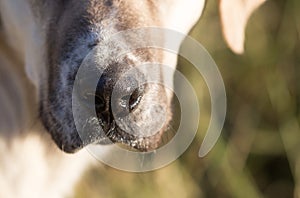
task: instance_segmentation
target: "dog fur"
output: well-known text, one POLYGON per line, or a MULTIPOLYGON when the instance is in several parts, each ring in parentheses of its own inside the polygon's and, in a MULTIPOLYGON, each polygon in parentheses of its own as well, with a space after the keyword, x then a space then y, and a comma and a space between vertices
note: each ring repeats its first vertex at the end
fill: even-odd
MULTIPOLYGON (((67 58, 86 54, 89 45, 94 45, 98 38, 96 33, 110 34, 125 29, 153 26, 163 27, 187 33, 199 18, 205 1, 196 0, 101 0, 0 0, 1 27, 0 42, 0 150, 0 197, 63 197, 70 194, 74 184, 93 161, 86 151, 82 150, 72 155, 60 151, 73 152, 81 146, 74 148, 78 144, 74 139, 71 130, 67 130, 68 126, 60 125, 55 131, 51 131, 51 127, 57 125, 49 116, 49 112, 60 114, 54 111, 54 107, 47 99, 50 93, 63 90, 59 88, 64 86, 74 60, 67 58), (84 27, 100 28, 86 34, 84 27), (62 59, 55 67, 49 68, 49 63, 53 63, 62 59), (85 13, 86 19, 81 22, 80 17, 81 12, 85 13), (42 103, 42 124, 39 110, 42 103), (68 55, 61 50, 74 53, 68 55), (43 124, 47 128, 49 133, 44 129, 43 124), (86 22, 94 24, 90 27, 86 22), (75 41, 71 38, 79 38, 75 41), (69 43, 65 45, 66 39, 69 43), (65 46, 64 50, 61 46, 65 46)), ((166 55, 163 61, 175 66, 177 58, 175 55, 166 55)), ((65 111, 65 103, 61 102, 56 108, 65 111)))

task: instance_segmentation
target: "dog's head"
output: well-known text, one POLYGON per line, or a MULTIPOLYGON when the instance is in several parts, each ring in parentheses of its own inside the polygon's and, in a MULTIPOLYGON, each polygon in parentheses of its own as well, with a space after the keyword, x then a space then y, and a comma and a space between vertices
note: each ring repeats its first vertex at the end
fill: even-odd
MULTIPOLYGON (((138 68, 135 77, 124 77, 121 83, 117 83, 127 71, 144 63, 161 62, 166 58, 162 50, 148 49, 137 49, 116 59, 117 52, 124 46, 133 45, 125 40, 120 40, 103 45, 106 38, 113 34, 124 30, 152 26, 169 27, 175 27, 182 22, 182 27, 186 33, 199 16, 202 10, 202 6, 195 10, 193 5, 182 7, 182 11, 187 13, 193 8, 193 16, 180 13, 180 5, 183 1, 129 0, 67 0, 57 4, 57 10, 53 11, 47 33, 47 78, 45 87, 41 87, 41 113, 42 121, 56 143, 64 152, 74 152, 91 143, 105 143, 107 138, 113 142, 119 142, 144 151, 157 148, 161 136, 168 126, 172 112, 170 106, 171 98, 163 86, 155 83, 141 83, 147 76, 147 71, 139 72, 138 68), (72 95, 74 90, 76 75, 85 57, 94 49, 96 53, 94 57, 95 68, 104 71, 99 79, 95 91, 90 91, 83 86, 89 79, 87 74, 85 82, 79 83, 76 97, 85 109, 95 111, 96 117, 87 118, 98 121, 105 135, 84 142, 76 129, 72 108, 72 95), (147 123, 161 117, 164 112, 164 124, 152 135, 147 134, 147 123), (124 112, 131 113, 131 120, 136 124, 128 126, 124 117, 124 112), (173 22, 180 17, 178 24, 173 22), (184 25, 182 17, 187 21, 184 25), (111 98, 114 91, 116 96, 111 98), (177 9, 170 9, 176 5, 177 9), (93 100, 95 104, 88 104, 93 100), (177 18, 171 18, 178 14, 177 18), (160 105, 151 105, 155 103, 160 105)), ((150 72, 163 81, 164 76, 162 70, 158 69, 150 72)), ((151 39, 151 34, 149 34, 145 39, 151 39)), ((165 38, 162 34, 162 43, 165 38)), ((137 39, 133 42, 141 42, 137 39)))

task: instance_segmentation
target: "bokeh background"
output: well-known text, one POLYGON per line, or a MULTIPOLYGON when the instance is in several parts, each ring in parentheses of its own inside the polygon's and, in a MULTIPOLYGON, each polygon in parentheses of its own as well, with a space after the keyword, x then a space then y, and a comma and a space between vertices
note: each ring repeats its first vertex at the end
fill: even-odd
POLYGON ((198 158, 198 153, 210 115, 210 100, 206 85, 203 80, 183 58, 179 59, 178 67, 191 81, 198 92, 201 111, 200 127, 197 136, 189 148, 178 160, 159 170, 146 173, 130 173, 122 172, 101 164, 88 171, 76 187, 76 198, 91 197, 150 197, 194 198, 207 197, 237 197, 248 198, 264 197, 277 198, 300 197, 300 0, 269 0, 265 3, 252 15, 247 26, 246 34, 245 53, 241 55, 234 54, 227 46, 222 35, 218 6, 219 0, 208 0, 202 17, 191 32, 191 36, 200 42, 208 50, 219 67, 223 77, 227 93, 228 107, 224 129, 220 138, 211 152, 203 158, 198 158))

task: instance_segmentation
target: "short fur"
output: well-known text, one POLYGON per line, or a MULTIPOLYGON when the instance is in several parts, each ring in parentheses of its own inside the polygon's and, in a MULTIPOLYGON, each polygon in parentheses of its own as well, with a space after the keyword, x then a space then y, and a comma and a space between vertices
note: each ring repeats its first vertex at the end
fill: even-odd
MULTIPOLYGON (((170 28, 187 33, 197 20, 202 12, 203 0, 58 0, 0 0, 1 31, 0 40, 0 112, 0 163, 0 197, 61 197, 71 192, 72 186, 91 161, 91 159, 84 150, 72 155, 67 155, 56 148, 54 143, 65 152, 72 153, 81 149, 84 145, 77 133, 73 121, 71 107, 71 92, 74 81, 74 77, 82 60, 90 50, 107 36, 119 31, 133 28, 154 26, 170 28), (41 125, 40 121, 50 134, 46 133, 41 125)), ((146 49, 143 53, 136 51, 122 61, 132 61, 136 64, 151 60, 156 60, 175 67, 176 63, 176 56, 161 52, 152 52, 146 49)), ((159 98, 155 94, 164 94, 162 88, 150 87, 144 96, 138 109, 134 114, 138 118, 144 114, 148 103, 159 98)), ((120 62, 112 62, 109 66, 110 70, 105 74, 119 77, 123 71, 119 68, 120 62)), ((156 140, 140 140, 137 147, 144 151, 157 146, 156 140)), ((111 139, 115 141, 120 141, 121 137, 127 137, 129 145, 138 140, 138 137, 130 137, 119 129, 111 139)), ((160 101, 168 105, 170 101, 170 94, 165 93, 164 99, 160 101)), ((114 49, 110 49, 104 53, 113 53, 114 49)), ((109 90, 109 86, 104 89, 109 90)))

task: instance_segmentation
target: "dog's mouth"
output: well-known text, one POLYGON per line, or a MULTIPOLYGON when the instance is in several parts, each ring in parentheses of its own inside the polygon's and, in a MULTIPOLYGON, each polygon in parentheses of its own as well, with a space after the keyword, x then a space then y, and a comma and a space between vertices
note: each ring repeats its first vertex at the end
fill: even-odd
POLYGON ((110 140, 107 140, 101 139, 101 141, 98 141, 97 144, 107 144, 108 142, 113 143, 119 143, 121 147, 125 147, 127 149, 131 149, 129 150, 135 149, 138 151, 146 152, 148 151, 152 151, 158 148, 163 145, 162 137, 164 133, 167 130, 163 129, 150 136, 137 136, 129 133, 123 130, 117 125, 115 121, 113 121, 111 125, 111 128, 106 132, 105 133, 106 137, 110 140))

